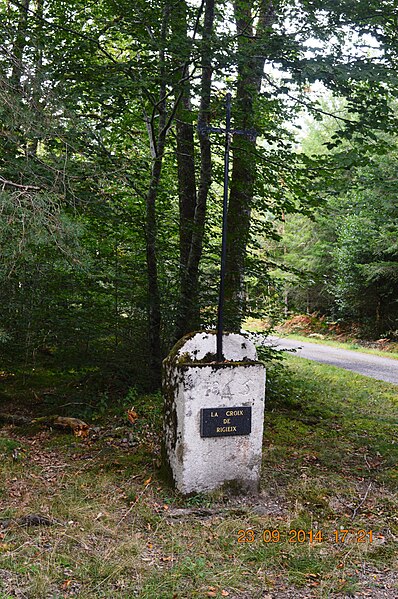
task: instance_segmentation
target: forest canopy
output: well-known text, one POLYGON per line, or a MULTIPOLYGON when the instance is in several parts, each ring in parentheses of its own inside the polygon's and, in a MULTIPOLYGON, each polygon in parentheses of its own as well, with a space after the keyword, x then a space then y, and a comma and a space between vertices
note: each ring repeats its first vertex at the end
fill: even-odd
POLYGON ((397 18, 395 2, 239 0, 233 2, 169 0, 128 2, 116 1, 0 0, 0 348, 4 361, 33 365, 44 358, 69 367, 100 368, 144 387, 159 386, 161 361, 176 340, 189 331, 215 325, 221 232, 223 135, 209 132, 209 126, 223 128, 225 92, 231 90, 233 128, 248 133, 232 136, 226 284, 226 327, 236 332, 248 314, 262 317, 282 305, 287 293, 291 310, 318 310, 335 318, 355 319, 378 335, 396 331, 398 260, 396 185, 397 18), (307 133, 300 132, 304 114, 313 124, 307 133))

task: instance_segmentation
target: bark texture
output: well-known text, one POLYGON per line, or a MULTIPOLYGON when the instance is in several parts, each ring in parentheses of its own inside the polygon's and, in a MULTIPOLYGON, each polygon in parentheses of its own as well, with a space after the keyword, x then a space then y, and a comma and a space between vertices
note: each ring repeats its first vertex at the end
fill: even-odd
POLYGON ((149 364, 151 371, 151 384, 154 390, 159 388, 161 384, 161 365, 162 361, 161 338, 161 310, 156 243, 157 233, 157 223, 156 204, 160 183, 168 127, 167 123, 166 102, 167 81, 165 56, 167 32, 169 25, 170 5, 166 2, 163 13, 162 26, 159 53, 159 102, 153 107, 152 118, 146 117, 146 121, 152 155, 152 163, 150 183, 146 199, 146 251, 148 286, 148 313, 149 335, 149 364), (158 124, 156 132, 154 122, 158 115, 158 124))
MULTIPOLYGON (((185 238, 191 238, 187 263, 183 266, 181 278, 181 289, 179 315, 176 330, 176 338, 178 339, 188 332, 197 329, 200 324, 199 319, 198 285, 200 260, 202 255, 206 213, 207 199, 211 183, 211 144, 206 128, 210 122, 210 102, 212 75, 212 46, 211 42, 214 24, 214 14, 215 0, 207 0, 205 5, 204 22, 202 36, 201 62, 202 66, 201 85, 201 97, 198 124, 200 147, 200 174, 194 213, 190 212, 190 221, 186 221, 188 228, 185 238)), ((194 160, 193 145, 190 146, 192 160, 194 160)))
POLYGON ((239 57, 236 100, 234 108, 234 129, 252 131, 246 135, 234 135, 232 148, 233 162, 228 214, 227 262, 225 286, 225 329, 229 331, 240 331, 245 312, 245 290, 244 285, 246 256, 250 233, 250 224, 256 174, 256 101, 260 91, 266 54, 266 37, 274 16, 273 1, 267 0, 262 2, 256 32, 253 26, 254 15, 253 0, 234 0, 234 13, 238 38, 238 53, 239 57))

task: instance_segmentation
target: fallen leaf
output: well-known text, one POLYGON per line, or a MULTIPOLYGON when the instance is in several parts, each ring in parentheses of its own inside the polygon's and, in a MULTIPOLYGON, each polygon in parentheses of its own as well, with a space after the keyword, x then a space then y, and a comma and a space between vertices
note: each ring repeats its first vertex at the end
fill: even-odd
POLYGON ((84 427, 77 429, 74 430, 74 435, 79 438, 87 438, 89 435, 89 428, 82 428, 84 427))
POLYGON ((68 589, 72 582, 72 580, 70 579, 68 579, 63 582, 62 587, 64 590, 68 589))
POLYGON ((139 417, 137 413, 134 408, 133 406, 131 409, 127 410, 127 417, 131 424, 134 424, 138 418, 139 417))
POLYGON ((152 479, 152 476, 150 476, 145 482, 144 480, 144 484, 145 486, 149 485, 152 479))

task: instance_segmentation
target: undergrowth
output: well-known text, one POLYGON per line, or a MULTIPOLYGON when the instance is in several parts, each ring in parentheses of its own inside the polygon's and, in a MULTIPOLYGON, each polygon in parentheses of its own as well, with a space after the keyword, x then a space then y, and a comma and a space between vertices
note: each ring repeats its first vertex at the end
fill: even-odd
MULTIPOLYGON (((397 388, 359 375, 289 356, 284 363, 268 369, 261 493, 256 497, 243 496, 235 497, 222 492, 185 498, 166 486, 159 474, 162 413, 162 403, 160 395, 140 395, 134 388, 89 414, 92 424, 91 436, 85 440, 47 429, 21 432, 16 426, 3 426, 0 439, 0 523, 0 596, 51 597, 181 599, 200 597, 226 597, 241 599, 280 595, 288 587, 292 597, 334 597, 377 592, 378 585, 392 596, 397 595, 398 475, 397 388), (18 524, 18 517, 37 513, 51 517, 52 526, 27 527, 18 524), (134 408, 137 418, 129 423, 126 410, 134 408)), ((74 388, 68 376, 52 386, 66 404, 65 390, 74 388)), ((22 402, 22 383, 17 376, 9 378, 9 389, 16 389, 22 402)), ((33 390, 40 397, 39 384, 33 390)))

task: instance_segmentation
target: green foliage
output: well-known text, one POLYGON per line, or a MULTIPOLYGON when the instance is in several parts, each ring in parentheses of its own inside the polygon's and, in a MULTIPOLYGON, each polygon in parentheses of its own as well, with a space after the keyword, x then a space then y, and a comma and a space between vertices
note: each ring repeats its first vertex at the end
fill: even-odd
POLYGON ((12 451, 20 447, 20 443, 14 440, 15 439, 11 439, 4 437, 0 437, 0 450, 1 454, 5 455, 9 455, 13 452, 12 451))
POLYGON ((384 335, 395 336, 398 322, 398 299, 396 282, 398 271, 398 253, 397 249, 398 219, 396 204, 396 138, 382 134, 376 136, 377 143, 368 144, 357 141, 338 150, 328 150, 325 145, 333 130, 332 119, 328 119, 322 126, 318 124, 312 126, 303 142, 303 150, 308 153, 322 151, 328 170, 325 177, 319 172, 318 185, 325 203, 315 216, 310 219, 304 215, 292 215, 286 219, 283 243, 284 261, 291 270, 289 275, 283 275, 285 295, 288 299, 289 310, 309 313, 317 310, 333 320, 340 319, 357 323, 363 335, 380 337, 384 335), (352 155, 347 163, 347 152, 352 155))
MULTIPOLYGON (((282 285, 300 308, 310 288, 311 309, 336 310, 356 318, 363 308, 357 299, 369 293, 374 307, 383 295, 378 330, 394 330, 397 298, 391 287, 396 278, 396 219, 390 200, 395 192, 393 161, 377 154, 391 142, 387 134, 376 134, 373 129, 391 131, 396 125, 392 99, 397 89, 392 67, 397 56, 394 20, 388 1, 364 7, 350 1, 277 3, 260 29, 258 39, 236 35, 234 28, 223 25, 230 20, 231 5, 217 5, 211 39, 204 41, 204 12, 195 3, 83 1, 54 2, 0 3, 0 249, 0 341, 4 360, 33 365, 45 361, 76 368, 95 367, 112 383, 116 377, 124 389, 150 387, 153 374, 150 369, 151 299, 148 289, 148 194, 151 190, 155 147, 165 121, 168 129, 155 201, 154 240, 160 303, 161 354, 168 354, 180 316, 181 270, 176 114, 195 126, 199 113, 203 50, 208 51, 213 73, 208 123, 222 126, 224 115, 224 88, 226 80, 233 91, 233 120, 238 122, 245 109, 237 95, 237 67, 252 80, 260 59, 266 64, 260 94, 253 89, 253 123, 259 143, 253 148, 243 140, 254 175, 253 194, 248 207, 251 223, 249 239, 238 239, 246 262, 241 282, 248 296, 247 309, 256 317, 268 312, 276 318, 281 308, 278 302, 282 285), (312 143, 312 152, 296 152, 297 117, 304 106, 318 120, 329 114, 326 138, 312 143), (331 201, 323 222, 337 218, 332 226, 321 227, 305 217, 327 198, 331 201), (339 98, 331 108, 310 91, 313 82, 321 82, 339 98), (286 264, 277 270, 271 246, 285 232, 286 264), (338 176, 331 177, 325 143, 332 147, 338 176), (366 243, 367 229, 377 233, 370 249, 360 252, 366 243), (348 251, 351 234, 359 238, 355 255, 348 251), (189 99, 176 108, 189 80, 189 99), (287 267, 306 276, 298 285, 287 267), (369 35, 380 47, 368 52, 369 35), (365 19, 367 8, 374 10, 373 19, 365 19), (366 212, 371 197, 375 208, 366 212)), ((201 326, 214 326, 218 289, 223 141, 218 135, 210 135, 213 181, 207 200, 203 253, 199 268, 198 310, 201 326)), ((245 0, 236 7, 257 19, 257 2, 245 0)), ((201 139, 194 126, 194 158, 200 154, 201 139)), ((194 160, 196 178, 202 167, 194 160)), ((235 181, 243 190, 248 181, 235 181)))

